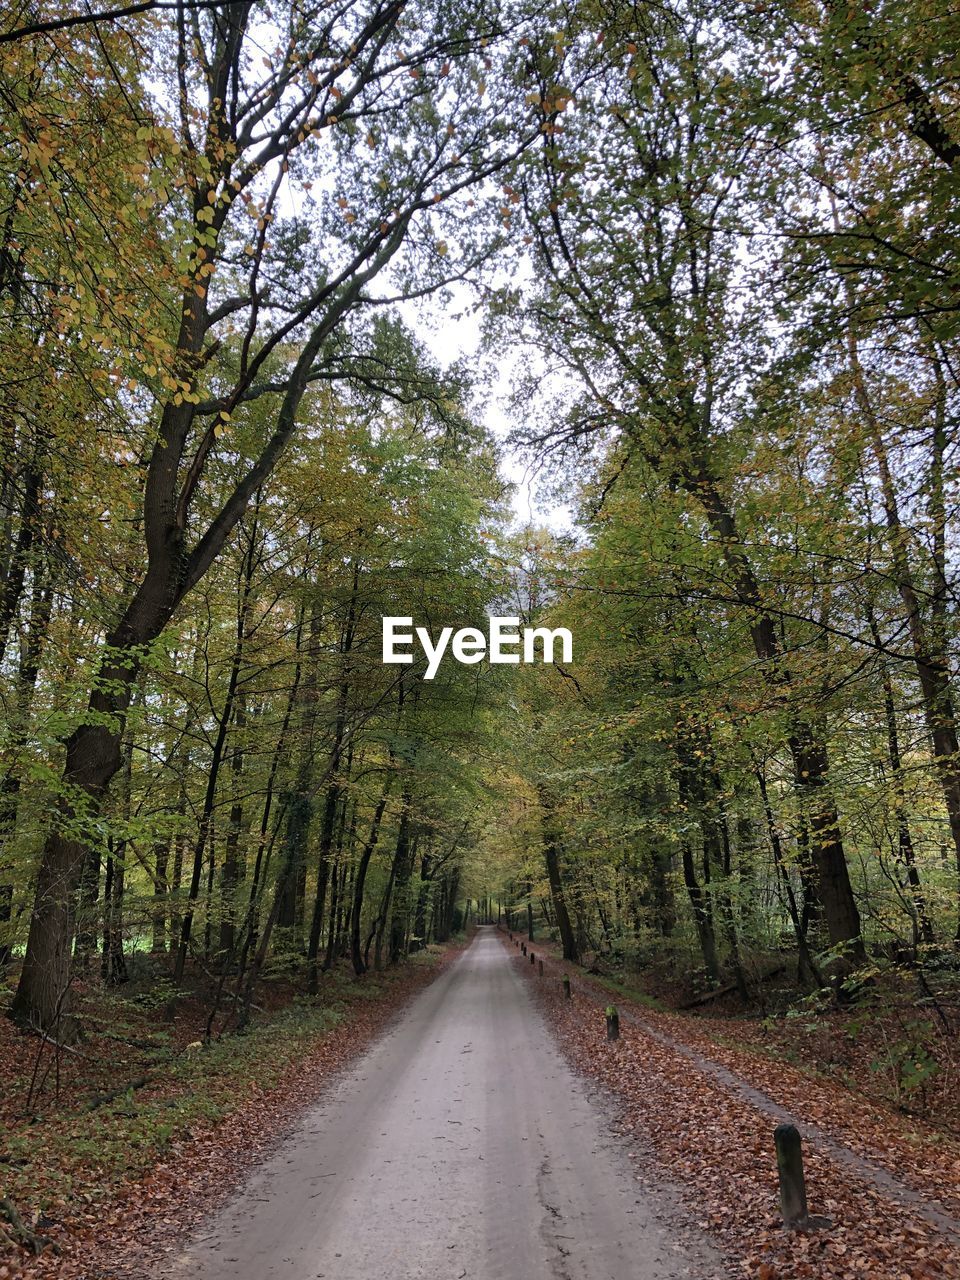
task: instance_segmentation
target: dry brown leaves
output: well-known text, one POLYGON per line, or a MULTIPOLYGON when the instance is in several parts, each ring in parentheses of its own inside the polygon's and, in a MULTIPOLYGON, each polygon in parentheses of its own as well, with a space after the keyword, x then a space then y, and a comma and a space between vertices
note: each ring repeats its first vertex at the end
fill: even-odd
POLYGON ((521 975, 532 982, 562 1048, 578 1070, 601 1083, 614 1100, 624 1131, 644 1140, 669 1178, 679 1183, 698 1224, 717 1236, 724 1252, 755 1280, 952 1280, 960 1275, 960 1243, 885 1196, 872 1185, 866 1168, 862 1177, 808 1139, 803 1147, 811 1213, 829 1219, 829 1225, 807 1233, 785 1232, 777 1208, 777 1179, 770 1117, 690 1061, 688 1057, 644 1028, 644 1021, 661 1034, 669 1024, 669 1034, 745 1076, 776 1102, 846 1141, 864 1127, 863 1145, 874 1156, 884 1149, 886 1166, 951 1205, 957 1193, 956 1153, 944 1152, 942 1166, 924 1170, 924 1156, 895 1133, 883 1148, 883 1120, 842 1090, 833 1092, 769 1061, 752 1059, 748 1051, 723 1053, 707 1037, 690 1030, 690 1020, 629 1009, 620 996, 621 1038, 608 1044, 602 1009, 612 998, 573 970, 573 997, 565 1001, 558 979, 563 967, 542 943, 535 951, 547 961, 543 981, 526 961, 518 962, 521 975), (902 1163, 902 1146, 910 1157, 902 1163))

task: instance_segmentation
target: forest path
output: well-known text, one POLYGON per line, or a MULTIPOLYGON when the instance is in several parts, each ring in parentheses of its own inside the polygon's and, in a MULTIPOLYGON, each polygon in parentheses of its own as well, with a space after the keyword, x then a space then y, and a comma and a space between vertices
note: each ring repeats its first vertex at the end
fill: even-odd
POLYGON ((338 1082, 177 1259, 165 1259, 161 1274, 208 1280, 369 1280, 386 1275, 392 1280, 623 1280, 671 1280, 675 1277, 714 1278, 724 1273, 717 1255, 695 1230, 679 1223, 668 1191, 655 1199, 638 1185, 626 1149, 611 1132, 606 1116, 562 1058, 526 987, 493 929, 483 929, 462 957, 418 997, 398 1023, 338 1082))

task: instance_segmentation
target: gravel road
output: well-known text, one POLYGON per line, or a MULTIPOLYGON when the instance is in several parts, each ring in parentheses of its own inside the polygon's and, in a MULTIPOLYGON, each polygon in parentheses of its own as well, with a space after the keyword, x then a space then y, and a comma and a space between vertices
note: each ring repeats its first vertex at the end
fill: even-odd
POLYGON ((178 1257, 166 1259, 154 1274, 206 1280, 590 1280, 710 1280, 723 1275, 722 1265, 696 1230, 683 1225, 667 1192, 640 1188, 622 1142, 612 1134, 602 1108, 564 1062, 497 932, 484 928, 467 951, 415 1000, 395 1025, 331 1090, 178 1257))

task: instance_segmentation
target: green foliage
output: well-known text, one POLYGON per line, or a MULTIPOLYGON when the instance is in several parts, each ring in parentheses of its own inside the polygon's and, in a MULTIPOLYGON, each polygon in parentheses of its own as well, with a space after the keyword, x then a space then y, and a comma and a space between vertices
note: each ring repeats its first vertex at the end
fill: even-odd
POLYGON ((895 1100, 899 1103, 911 1102, 916 1095, 921 1095, 942 1069, 930 1050, 931 1026, 927 1021, 917 1021, 904 1026, 904 1038, 887 1046, 886 1052, 880 1057, 873 1059, 870 1064, 871 1071, 886 1076, 895 1100))
POLYGON ((591 960, 609 981, 640 969, 682 1001, 725 988, 762 1002, 773 978, 856 998, 875 958, 908 954, 934 965, 957 924, 960 823, 954 589, 957 477, 957 16, 938 0, 844 12, 782 1, 756 9, 693 0, 640 12, 588 1, 553 11, 421 0, 391 13, 368 62, 346 67, 336 42, 372 40, 367 9, 350 3, 323 39, 296 6, 280 5, 291 39, 266 51, 250 9, 222 98, 207 93, 205 60, 226 55, 205 9, 178 82, 175 23, 158 12, 0 45, 4 225, 0 235, 0 525, 0 948, 22 954, 39 884, 59 885, 56 956, 76 953, 76 980, 146 978, 140 998, 162 1012, 191 968, 212 981, 211 1020, 249 1017, 259 981, 317 979, 324 965, 380 966, 459 929, 480 897, 591 960), (405 299, 450 309, 462 280, 480 287, 489 360, 515 369, 514 436, 572 508, 571 531, 510 527, 500 443, 482 426, 484 378, 439 366, 411 330, 405 299), (413 615, 433 629, 477 625, 495 611, 573 631, 575 662, 537 670, 444 663, 436 680, 380 662, 380 618, 413 615))

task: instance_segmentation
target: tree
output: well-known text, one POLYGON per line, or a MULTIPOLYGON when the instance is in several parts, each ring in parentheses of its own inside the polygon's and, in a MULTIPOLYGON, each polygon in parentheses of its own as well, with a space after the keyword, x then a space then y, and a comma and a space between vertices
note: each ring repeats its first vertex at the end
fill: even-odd
POLYGON ((548 52, 541 55, 539 97, 542 125, 550 140, 539 175, 526 181, 524 204, 547 286, 532 307, 532 335, 579 379, 586 393, 561 426, 527 433, 528 442, 568 443, 596 433, 622 432, 625 457, 637 453, 666 480, 683 488, 702 512, 724 560, 726 589, 744 611, 761 671, 784 709, 784 729, 798 791, 805 796, 814 861, 831 944, 858 960, 864 955, 859 914, 851 886, 822 727, 792 664, 747 547, 734 477, 739 433, 756 429, 757 404, 770 348, 762 312, 739 301, 736 241, 751 210, 740 179, 758 140, 754 129, 736 130, 734 101, 724 79, 724 59, 730 52, 727 34, 710 32, 708 14, 694 3, 678 11, 647 17, 641 45, 623 42, 624 31, 613 16, 604 27, 605 44, 571 52, 561 64, 548 52), (575 100, 564 79, 584 86, 575 100), (722 137, 725 161, 716 160, 722 137))
POLYGON ((330 18, 284 5, 274 16, 276 41, 266 58, 253 58, 262 36, 250 3, 233 3, 190 14, 183 7, 154 38, 177 72, 166 88, 174 110, 168 125, 158 105, 144 129, 162 158, 173 157, 171 225, 162 232, 182 289, 160 346, 166 349, 160 370, 145 366, 157 412, 138 425, 146 459, 137 505, 142 521, 142 566, 104 641, 86 713, 68 738, 59 808, 41 860, 30 937, 13 1013, 22 1022, 50 1029, 58 1018, 68 973, 74 897, 95 815, 121 759, 119 743, 134 681, 154 643, 186 596, 205 575, 295 433, 302 401, 312 383, 339 376, 347 352, 346 325, 375 301, 369 290, 406 243, 419 251, 432 287, 443 277, 444 244, 432 232, 457 196, 492 175, 526 145, 496 119, 498 106, 477 73, 481 40, 494 51, 499 26, 482 8, 406 14, 399 4, 354 5, 330 18), (290 246, 308 244, 305 221, 282 215, 289 181, 335 172, 338 195, 321 198, 324 234, 296 276, 290 273, 290 246))

